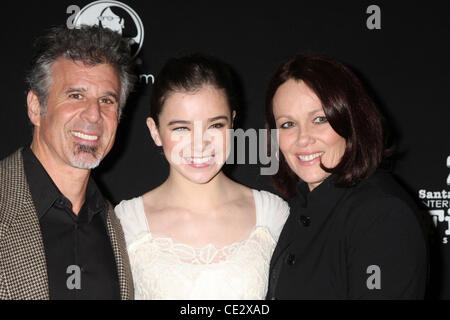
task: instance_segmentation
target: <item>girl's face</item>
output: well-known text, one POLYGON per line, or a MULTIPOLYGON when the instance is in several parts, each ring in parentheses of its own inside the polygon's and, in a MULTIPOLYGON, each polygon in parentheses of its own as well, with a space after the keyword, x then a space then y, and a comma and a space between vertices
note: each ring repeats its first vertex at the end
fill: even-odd
POLYGON ((226 129, 231 129, 235 113, 231 114, 224 91, 209 85, 205 85, 198 90, 193 92, 180 91, 171 93, 166 99, 159 117, 159 127, 151 117, 146 120, 155 144, 163 147, 164 153, 170 165, 172 171, 195 183, 207 183, 219 173, 229 154, 229 133, 226 129))
POLYGON ((273 111, 277 129, 279 129, 279 141, 280 149, 292 171, 302 180, 306 182, 311 191, 330 175, 319 166, 321 162, 326 168, 333 168, 339 163, 345 151, 346 145, 345 139, 336 133, 327 120, 320 100, 314 92, 302 81, 297 81, 292 79, 287 81, 279 87, 274 96, 273 101, 273 111))

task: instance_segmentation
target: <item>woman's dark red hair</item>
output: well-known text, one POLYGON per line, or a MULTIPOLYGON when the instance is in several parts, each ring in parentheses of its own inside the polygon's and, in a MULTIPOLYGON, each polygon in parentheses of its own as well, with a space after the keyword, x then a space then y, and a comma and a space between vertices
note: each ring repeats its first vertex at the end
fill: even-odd
MULTIPOLYGON (((345 66, 340 62, 329 58, 318 56, 296 55, 285 62, 280 66, 271 79, 266 94, 266 125, 268 129, 276 129, 273 111, 273 98, 277 90, 282 84, 291 79, 302 81, 312 89, 320 100, 327 119, 333 129, 346 140, 346 149, 339 163, 333 168, 326 168, 321 164, 322 169, 332 174, 333 182, 339 186, 348 187, 356 184, 368 177, 378 168, 386 153, 385 145, 386 135, 384 120, 372 99, 370 98, 360 80, 345 66)), ((295 187, 299 179, 289 167, 282 154, 280 154, 280 165, 278 173, 272 177, 275 188, 285 197, 291 197, 295 192, 295 187)))

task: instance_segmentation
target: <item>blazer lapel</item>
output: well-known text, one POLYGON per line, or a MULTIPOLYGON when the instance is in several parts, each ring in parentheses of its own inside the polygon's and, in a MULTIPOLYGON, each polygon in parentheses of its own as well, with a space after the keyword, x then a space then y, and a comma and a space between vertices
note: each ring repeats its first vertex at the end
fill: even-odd
POLYGON ((111 242, 115 258, 119 280, 120 288, 121 300, 129 300, 134 299, 134 290, 129 261, 127 252, 123 232, 120 223, 115 215, 112 205, 108 201, 107 217, 106 221, 107 229, 111 242))
POLYGON ((2 165, 2 190, 4 198, 2 205, 4 231, 0 242, 2 247, 0 261, 1 268, 4 273, 5 278, 3 279, 9 293, 9 298, 14 300, 25 299, 49 299, 48 280, 45 252, 39 222, 24 173, 21 149, 3 161, 2 165))

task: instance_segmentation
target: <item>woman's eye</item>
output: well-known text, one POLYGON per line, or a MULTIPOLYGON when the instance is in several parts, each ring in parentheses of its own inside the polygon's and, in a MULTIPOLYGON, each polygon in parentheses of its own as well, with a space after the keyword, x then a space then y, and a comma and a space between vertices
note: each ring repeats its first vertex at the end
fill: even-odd
POLYGON ((178 128, 174 128, 173 131, 185 131, 190 130, 186 127, 176 127, 178 128))
POLYGON ((315 123, 323 123, 327 122, 327 118, 324 116, 318 116, 320 117, 316 117, 313 121, 315 123))
POLYGON ((293 122, 289 121, 287 122, 285 122, 281 124, 280 128, 284 129, 292 127, 294 124, 293 122))
POLYGON ((212 125, 211 124, 210 128, 219 129, 224 127, 225 125, 222 123, 217 123, 212 125))

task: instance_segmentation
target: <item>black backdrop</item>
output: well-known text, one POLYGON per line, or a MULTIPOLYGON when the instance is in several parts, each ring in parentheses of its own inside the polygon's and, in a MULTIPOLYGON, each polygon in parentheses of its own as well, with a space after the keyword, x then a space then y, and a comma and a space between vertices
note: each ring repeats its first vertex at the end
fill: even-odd
MULTIPOLYGON (((229 63, 239 75, 244 89, 245 108, 239 116, 242 129, 263 128, 264 91, 271 74, 284 59, 298 52, 317 53, 338 58, 352 68, 363 80, 389 121, 396 140, 398 153, 394 173, 417 200, 431 224, 434 262, 432 295, 450 299, 450 248, 447 239, 450 235, 449 183, 450 149, 449 129, 450 113, 450 63, 450 1, 335 1, 331 0, 303 1, 250 1, 186 0, 124 1, 141 18, 145 34, 142 48, 137 57, 139 75, 144 75, 126 107, 119 129, 115 147, 94 174, 105 193, 114 203, 140 195, 163 182, 168 172, 168 165, 152 142, 144 121, 149 114, 149 97, 152 85, 152 76, 156 75, 167 58, 193 52, 201 52, 216 56, 229 63), (379 11, 367 10, 370 5, 378 5, 379 11)), ((2 6, 1 42, 2 46, 0 63, 2 74, 0 118, 0 159, 31 141, 31 132, 26 113, 24 76, 33 53, 32 42, 50 26, 65 24, 73 20, 75 11, 68 9, 73 4, 82 10, 93 1, 77 0, 40 1, 18 1, 2 6)), ((253 188, 272 190, 268 177, 259 175, 259 165, 244 164, 227 168, 227 172, 236 180, 253 188)))

